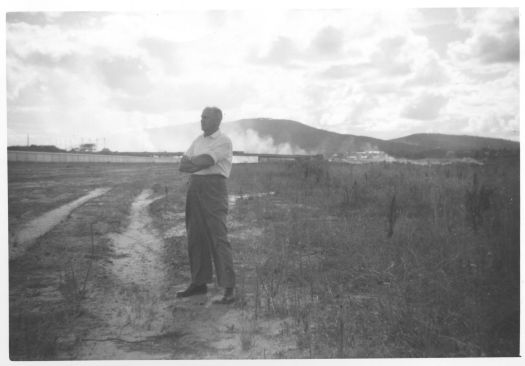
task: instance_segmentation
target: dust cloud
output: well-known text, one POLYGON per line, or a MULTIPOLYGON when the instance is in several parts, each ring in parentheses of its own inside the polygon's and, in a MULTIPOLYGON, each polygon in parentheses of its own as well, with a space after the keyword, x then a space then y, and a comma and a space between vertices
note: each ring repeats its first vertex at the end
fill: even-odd
MULTIPOLYGON (((160 152, 164 151, 171 152, 185 152, 189 147, 194 139, 198 137, 202 132, 198 123, 189 124, 144 130, 143 140, 148 142, 142 146, 151 145, 151 152, 160 152)), ((226 129, 226 135, 230 137, 232 141, 234 151, 242 151, 246 153, 290 154, 307 154, 308 152, 300 148, 287 143, 281 144, 276 144, 271 136, 262 136, 252 129, 226 129)), ((136 134, 132 139, 136 140, 141 136, 136 134)))
POLYGON ((297 147, 294 147, 287 143, 283 144, 275 144, 274 140, 269 136, 261 137, 255 130, 249 129, 245 131, 233 130, 235 131, 227 133, 232 140, 235 151, 243 151, 249 153, 287 154, 307 154, 306 151, 297 147))

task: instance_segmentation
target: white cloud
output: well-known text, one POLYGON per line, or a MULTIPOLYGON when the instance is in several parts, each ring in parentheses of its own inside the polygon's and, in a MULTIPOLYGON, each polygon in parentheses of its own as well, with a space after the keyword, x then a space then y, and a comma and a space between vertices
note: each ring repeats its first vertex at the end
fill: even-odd
POLYGON ((296 58, 300 56, 301 53, 295 44, 294 41, 287 37, 280 36, 275 40, 274 40, 266 54, 262 56, 251 55, 250 58, 253 62, 263 64, 277 65, 284 66, 289 66, 290 61, 292 61, 296 58))
POLYGON ((443 107, 445 107, 448 102, 449 98, 445 96, 434 94, 429 93, 425 93, 418 96, 413 100, 410 101, 404 108, 401 114, 402 117, 419 120, 433 120, 439 117, 441 111, 443 107))
POLYGON ((141 39, 137 42, 138 46, 146 49, 153 59, 159 62, 164 72, 170 75, 176 75, 180 73, 182 65, 180 63, 181 56, 178 50, 178 44, 169 40, 162 38, 146 37, 141 39))
POLYGON ((462 62, 468 62, 474 58, 477 62, 482 64, 501 63, 514 63, 519 62, 519 15, 516 8, 495 9, 485 9, 477 13, 473 20, 468 20, 463 22, 463 26, 472 32, 472 36, 463 42, 455 42, 449 46, 449 55, 456 60, 462 62))
POLYGON ((503 115, 491 114, 493 115, 477 116, 469 119, 467 124, 463 127, 462 131, 466 134, 474 134, 489 137, 501 137, 509 139, 516 139, 519 135, 519 121, 516 117, 507 115, 508 116, 503 115))
POLYGON ((451 77, 446 65, 440 59, 435 52, 427 52, 421 54, 414 64, 414 72, 412 76, 408 78, 405 85, 407 86, 414 85, 418 85, 426 87, 430 87, 438 85, 442 85, 450 81, 451 77))
POLYGON ((322 57, 327 56, 334 56, 340 55, 343 49, 344 43, 344 35, 342 31, 332 26, 328 26, 323 28, 316 34, 311 43, 311 47, 313 51, 317 54, 322 57))
POLYGON ((285 118, 336 131, 381 137, 398 137, 402 133, 412 133, 433 127, 438 131, 448 125, 444 121, 465 121, 473 133, 487 131, 486 125, 477 121, 490 114, 497 122, 491 133, 500 128, 502 136, 508 136, 511 122, 519 120, 519 63, 502 61, 514 58, 517 9, 485 9, 468 15, 463 11, 458 12, 457 31, 447 32, 446 43, 457 37, 458 42, 450 45, 448 55, 438 52, 431 25, 442 24, 450 12, 439 14, 429 9, 423 15, 419 10, 395 9, 373 10, 362 9, 299 11, 265 9, 257 11, 186 11, 166 13, 10 13, 7 18, 7 93, 9 134, 20 137, 33 131, 51 135, 59 132, 104 138, 115 134, 115 146, 155 146, 147 137, 139 138, 146 127, 186 123, 198 120, 202 107, 211 104, 224 108, 225 120, 256 117, 285 118), (135 134, 128 145, 125 133, 135 134), (415 27, 426 27, 424 32, 415 32, 415 27), (477 56, 476 63, 465 55, 477 56))

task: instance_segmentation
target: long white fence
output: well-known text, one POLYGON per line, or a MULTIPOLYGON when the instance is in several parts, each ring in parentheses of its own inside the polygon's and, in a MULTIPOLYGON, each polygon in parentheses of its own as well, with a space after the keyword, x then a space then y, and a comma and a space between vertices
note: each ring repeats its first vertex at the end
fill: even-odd
POLYGON ((8 161, 17 162, 64 162, 68 163, 77 162, 100 163, 177 163, 180 161, 180 157, 154 157, 138 156, 116 155, 87 154, 69 153, 36 152, 32 151, 18 151, 8 150, 8 161))

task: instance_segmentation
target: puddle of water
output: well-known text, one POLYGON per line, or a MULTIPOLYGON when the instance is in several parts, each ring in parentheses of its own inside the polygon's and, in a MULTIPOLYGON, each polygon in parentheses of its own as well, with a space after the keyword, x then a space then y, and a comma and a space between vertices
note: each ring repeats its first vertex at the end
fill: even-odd
POLYGON ((88 193, 88 194, 62 206, 52 210, 27 223, 14 235, 14 239, 10 246, 9 254, 10 260, 23 254, 28 247, 39 237, 43 235, 50 230, 66 217, 71 211, 88 201, 94 198, 104 194, 110 190, 110 188, 98 188, 88 193))
POLYGON ((235 204, 237 200, 244 199, 249 199, 275 195, 275 192, 261 192, 263 193, 248 194, 228 195, 228 200, 231 205, 235 204))

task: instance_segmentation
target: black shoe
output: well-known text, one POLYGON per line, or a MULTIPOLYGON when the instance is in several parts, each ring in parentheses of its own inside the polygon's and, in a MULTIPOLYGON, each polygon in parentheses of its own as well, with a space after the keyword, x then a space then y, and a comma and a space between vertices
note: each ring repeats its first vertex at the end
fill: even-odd
POLYGON ((190 285, 186 290, 178 292, 176 294, 178 298, 188 297, 196 295, 206 294, 207 292, 207 285, 205 284, 200 285, 190 284, 190 285))
POLYGON ((235 302, 236 299, 233 292, 233 288, 226 288, 225 291, 224 295, 221 299, 213 301, 213 304, 230 304, 234 302, 235 302))

